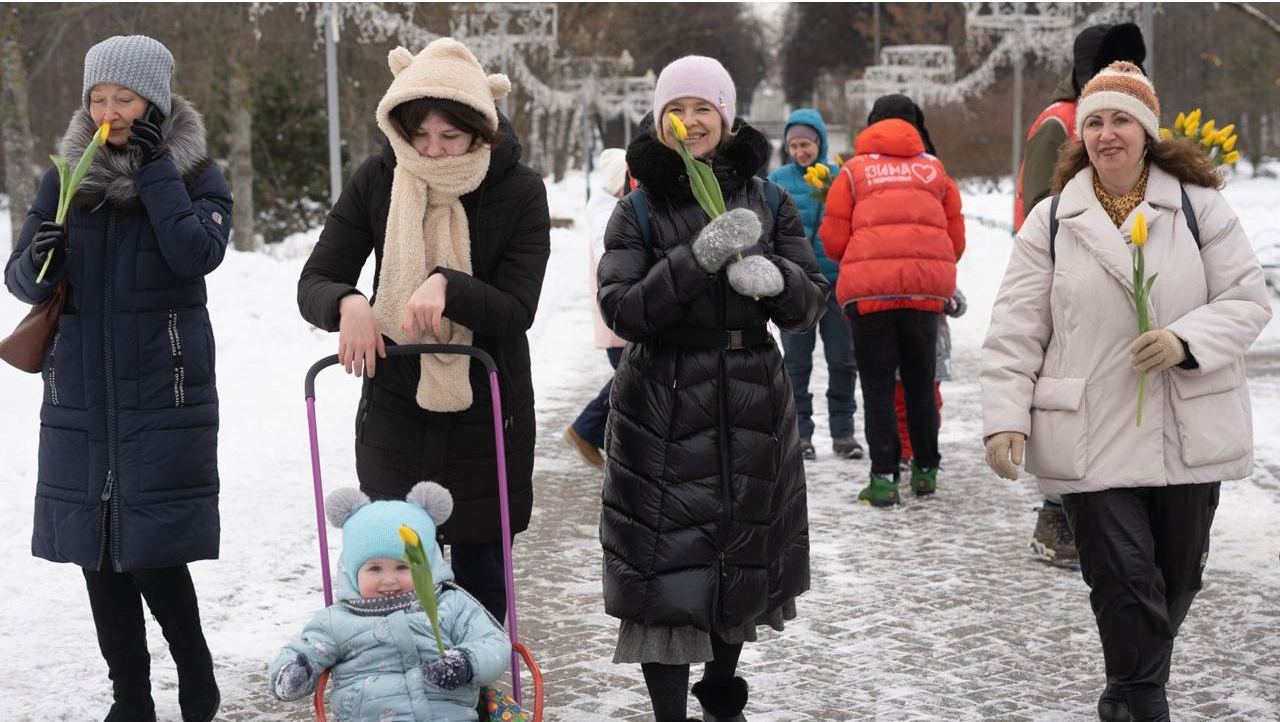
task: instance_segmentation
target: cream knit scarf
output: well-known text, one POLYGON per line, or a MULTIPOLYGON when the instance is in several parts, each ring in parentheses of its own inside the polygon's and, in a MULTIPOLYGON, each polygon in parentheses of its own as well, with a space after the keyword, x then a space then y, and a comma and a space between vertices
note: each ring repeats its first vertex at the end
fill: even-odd
MULTIPOLYGON (((373 310, 382 333, 399 344, 432 343, 470 345, 474 337, 471 330, 444 317, 439 338, 429 328, 414 334, 401 328, 401 319, 408 299, 437 266, 472 274, 469 227, 460 196, 478 188, 488 169, 491 151, 486 145, 460 156, 431 159, 418 155, 408 143, 391 141, 398 161, 394 173, 378 289, 373 310)), ((439 412, 457 412, 472 406, 472 392, 469 380, 470 356, 461 355, 422 355, 421 374, 415 400, 422 409, 439 412)))

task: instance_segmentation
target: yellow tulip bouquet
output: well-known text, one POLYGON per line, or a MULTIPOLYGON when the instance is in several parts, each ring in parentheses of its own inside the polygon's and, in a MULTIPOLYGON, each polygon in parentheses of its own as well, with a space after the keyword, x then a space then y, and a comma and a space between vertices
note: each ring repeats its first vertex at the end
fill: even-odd
MULTIPOLYGON (((822 163, 815 163, 806 170, 803 181, 817 190, 809 194, 821 203, 825 203, 830 189, 833 184, 835 177, 830 167, 822 163)), ((838 170, 844 164, 840 156, 835 155, 835 166, 838 170)))
MULTIPOLYGON (((54 222, 63 226, 72 199, 96 156, 97 149, 105 144, 110 130, 110 123, 104 122, 93 135, 93 142, 85 150, 73 172, 66 159, 60 155, 50 155, 51 159, 58 172, 60 185, 58 205, 54 222)), ((38 284, 42 281, 52 258, 54 249, 45 255, 46 257, 36 280, 38 284)))
POLYGON ((1172 128, 1161 128, 1160 135, 1163 140, 1175 139, 1194 145, 1207 155, 1210 162, 1217 167, 1234 165, 1240 158, 1240 153, 1235 148, 1238 137, 1235 133, 1235 124, 1229 124, 1219 129, 1214 119, 1210 119, 1201 124, 1202 110, 1198 108, 1189 113, 1178 113, 1172 128))
MULTIPOLYGON (((1134 300, 1137 313, 1139 336, 1151 330, 1148 309, 1148 304, 1152 287, 1158 274, 1153 274, 1149 277, 1145 277, 1145 267, 1144 246, 1148 239, 1147 227, 1143 213, 1137 212, 1131 231, 1131 239, 1135 249, 1132 258, 1133 290, 1134 300)), ((1136 420, 1136 425, 1141 426, 1145 393, 1146 371, 1139 373, 1139 383, 1136 420)))

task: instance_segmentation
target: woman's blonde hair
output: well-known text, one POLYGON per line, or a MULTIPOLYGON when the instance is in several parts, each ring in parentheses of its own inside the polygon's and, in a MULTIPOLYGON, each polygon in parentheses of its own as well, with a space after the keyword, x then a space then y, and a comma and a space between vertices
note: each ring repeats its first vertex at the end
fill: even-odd
MULTIPOLYGON (((1212 188, 1221 188, 1223 180, 1203 153, 1191 144, 1177 139, 1162 140, 1153 142, 1148 137, 1146 149, 1146 160, 1176 177, 1183 183, 1212 188)), ((1091 164, 1083 140, 1078 139, 1067 142, 1061 152, 1052 178, 1052 193, 1059 194, 1068 182, 1081 170, 1091 164)))

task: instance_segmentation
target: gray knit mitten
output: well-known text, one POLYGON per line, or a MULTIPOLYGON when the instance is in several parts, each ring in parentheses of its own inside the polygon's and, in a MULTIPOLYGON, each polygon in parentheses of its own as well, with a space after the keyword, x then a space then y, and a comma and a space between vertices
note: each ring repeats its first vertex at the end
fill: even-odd
POLYGON ((712 220, 699 232, 692 245, 693 254, 699 266, 707 273, 717 273, 729 259, 758 242, 762 232, 762 228, 759 219, 753 211, 743 208, 735 208, 712 220))
POLYGON ((284 701, 291 701, 299 699, 306 695, 312 673, 308 659, 303 653, 298 653, 296 658, 288 662, 280 669, 272 686, 272 691, 277 698, 284 701))
POLYGON ((433 684, 442 689, 451 691, 471 682, 473 678, 473 671, 470 662, 465 654, 457 649, 450 649, 441 657, 432 657, 422 663, 422 670, 425 677, 433 684))
POLYGON ((732 288, 743 296, 755 298, 772 297, 781 294, 784 289, 784 279, 778 267, 765 257, 756 255, 746 257, 729 265, 727 271, 728 281, 732 288))

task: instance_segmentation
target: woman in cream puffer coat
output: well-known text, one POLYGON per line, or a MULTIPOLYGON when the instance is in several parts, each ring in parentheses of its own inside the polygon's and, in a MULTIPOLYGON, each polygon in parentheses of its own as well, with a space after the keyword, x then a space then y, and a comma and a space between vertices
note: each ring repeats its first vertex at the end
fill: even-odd
POLYGON ((1253 466, 1251 414, 1243 356, 1272 316, 1261 267, 1239 222, 1216 187, 1222 183, 1199 150, 1179 139, 1160 140, 1155 90, 1136 65, 1118 61, 1098 74, 1082 91, 1076 122, 1079 138, 1065 148, 1054 179, 1061 195, 1037 205, 1017 236, 983 350, 984 434, 988 464, 1003 477, 1015 479, 1025 443, 1027 470, 1038 478, 1042 493, 1062 494, 1101 638, 1108 680, 1097 705, 1100 720, 1168 720, 1167 684, 1174 639, 1200 586, 1221 482, 1249 476, 1253 466), (1134 296, 1134 228, 1145 221, 1145 278, 1155 277, 1148 304, 1151 331, 1139 334, 1134 296), (1145 400, 1139 423, 1137 402, 1141 372, 1146 372, 1145 400))

